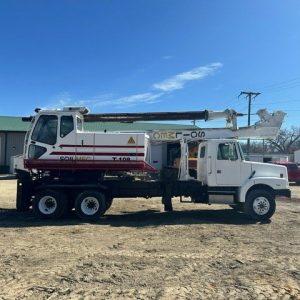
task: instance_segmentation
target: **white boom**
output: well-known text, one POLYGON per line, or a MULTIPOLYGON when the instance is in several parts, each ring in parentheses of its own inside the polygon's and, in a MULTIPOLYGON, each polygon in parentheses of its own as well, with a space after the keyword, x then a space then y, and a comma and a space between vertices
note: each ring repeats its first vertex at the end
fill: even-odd
MULTIPOLYGON (((189 175, 189 167, 188 158, 189 150, 188 143, 192 141, 196 141, 210 139, 244 139, 248 138, 259 139, 272 139, 276 137, 284 120, 285 112, 278 111, 272 114, 269 114, 266 109, 262 109, 257 112, 257 114, 261 119, 252 126, 237 128, 236 118, 230 120, 230 121, 234 120, 232 128, 211 128, 179 131, 173 130, 153 131, 149 133, 151 143, 155 144, 163 142, 180 141, 181 154, 178 177, 179 180, 186 181, 193 178, 189 175)), ((216 118, 220 118, 220 114, 216 114, 216 118)), ((210 119, 214 119, 212 114, 210 119)), ((227 123, 228 125, 228 118, 227 123)))
POLYGON ((204 139, 218 139, 220 138, 225 139, 229 138, 242 139, 250 138, 255 139, 274 139, 277 135, 279 131, 284 119, 285 113, 281 111, 274 112, 273 114, 268 113, 266 109, 262 109, 257 112, 257 114, 261 119, 253 125, 248 127, 241 127, 233 126, 230 128, 202 128, 191 130, 157 130, 148 132, 151 142, 174 141, 178 141, 184 139, 188 141, 194 141, 204 139))

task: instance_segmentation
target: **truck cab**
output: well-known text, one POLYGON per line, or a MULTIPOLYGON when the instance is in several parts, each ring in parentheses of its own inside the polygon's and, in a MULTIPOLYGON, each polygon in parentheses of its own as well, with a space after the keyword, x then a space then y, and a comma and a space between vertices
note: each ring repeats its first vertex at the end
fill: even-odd
POLYGON ((200 143, 198 153, 198 161, 197 168, 198 180, 209 186, 233 186, 240 187, 250 180, 258 180, 258 178, 264 178, 265 181, 268 180, 269 184, 277 188, 288 188, 288 177, 286 167, 272 164, 246 161, 241 147, 237 140, 228 139, 223 140, 217 139, 219 140, 208 140, 200 143))
MULTIPOLYGON (((208 140, 200 143, 198 151, 197 174, 197 180, 202 182, 203 185, 207 186, 209 202, 213 203, 216 194, 220 194, 230 196, 228 204, 233 204, 237 207, 244 210, 244 205, 250 205, 248 211, 255 213, 255 206, 257 210, 256 213, 264 214, 264 207, 266 212, 270 210, 270 206, 275 206, 275 196, 279 195, 290 197, 290 193, 288 179, 287 169, 283 166, 271 164, 246 161, 244 157, 242 149, 238 141, 230 139, 224 140, 208 140)), ((222 203, 226 204, 225 196, 222 203)))

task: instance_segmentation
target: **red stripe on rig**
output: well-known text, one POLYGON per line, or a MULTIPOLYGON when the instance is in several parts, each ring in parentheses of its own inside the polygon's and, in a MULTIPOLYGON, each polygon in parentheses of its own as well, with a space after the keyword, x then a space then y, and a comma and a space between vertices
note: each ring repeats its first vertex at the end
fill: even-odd
POLYGON ((24 161, 25 166, 30 169, 49 170, 55 169, 68 170, 88 170, 92 169, 97 170, 106 170, 125 171, 129 171, 134 170, 132 171, 153 172, 157 172, 157 170, 151 166, 151 165, 144 161, 118 161, 118 162, 110 160, 108 161, 74 161, 49 160, 47 159, 28 159, 24 161))
POLYGON ((53 151, 55 152, 51 152, 50 155, 73 155, 94 156, 92 155, 97 156, 144 156, 144 153, 137 153, 133 152, 129 153, 119 152, 121 153, 115 152, 77 152, 65 152, 53 151))
POLYGON ((118 145, 73 145, 63 144, 58 147, 64 148, 71 147, 85 148, 144 148, 144 146, 138 145, 126 145, 122 146, 118 145))

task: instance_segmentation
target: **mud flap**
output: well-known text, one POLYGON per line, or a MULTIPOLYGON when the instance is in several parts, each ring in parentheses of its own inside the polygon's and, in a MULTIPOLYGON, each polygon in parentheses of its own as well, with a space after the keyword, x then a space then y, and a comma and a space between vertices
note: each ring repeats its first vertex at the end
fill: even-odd
POLYGON ((26 180, 17 179, 17 187, 16 204, 16 208, 18 212, 23 212, 28 211, 31 205, 31 187, 30 183, 26 180))

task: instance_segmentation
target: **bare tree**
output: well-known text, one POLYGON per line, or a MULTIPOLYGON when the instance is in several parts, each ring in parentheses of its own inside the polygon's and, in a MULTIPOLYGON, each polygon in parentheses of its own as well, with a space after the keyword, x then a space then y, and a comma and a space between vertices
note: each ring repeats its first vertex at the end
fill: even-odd
POLYGON ((268 140, 266 141, 268 149, 271 152, 287 153, 292 153, 296 150, 300 148, 300 127, 292 126, 291 129, 282 129, 274 140, 268 140))
MULTIPOLYGON (((250 145, 250 153, 263 153, 264 151, 263 146, 263 142, 261 141, 251 140, 250 145)), ((247 143, 245 141, 241 141, 240 143, 242 147, 244 153, 247 153, 247 143)))

